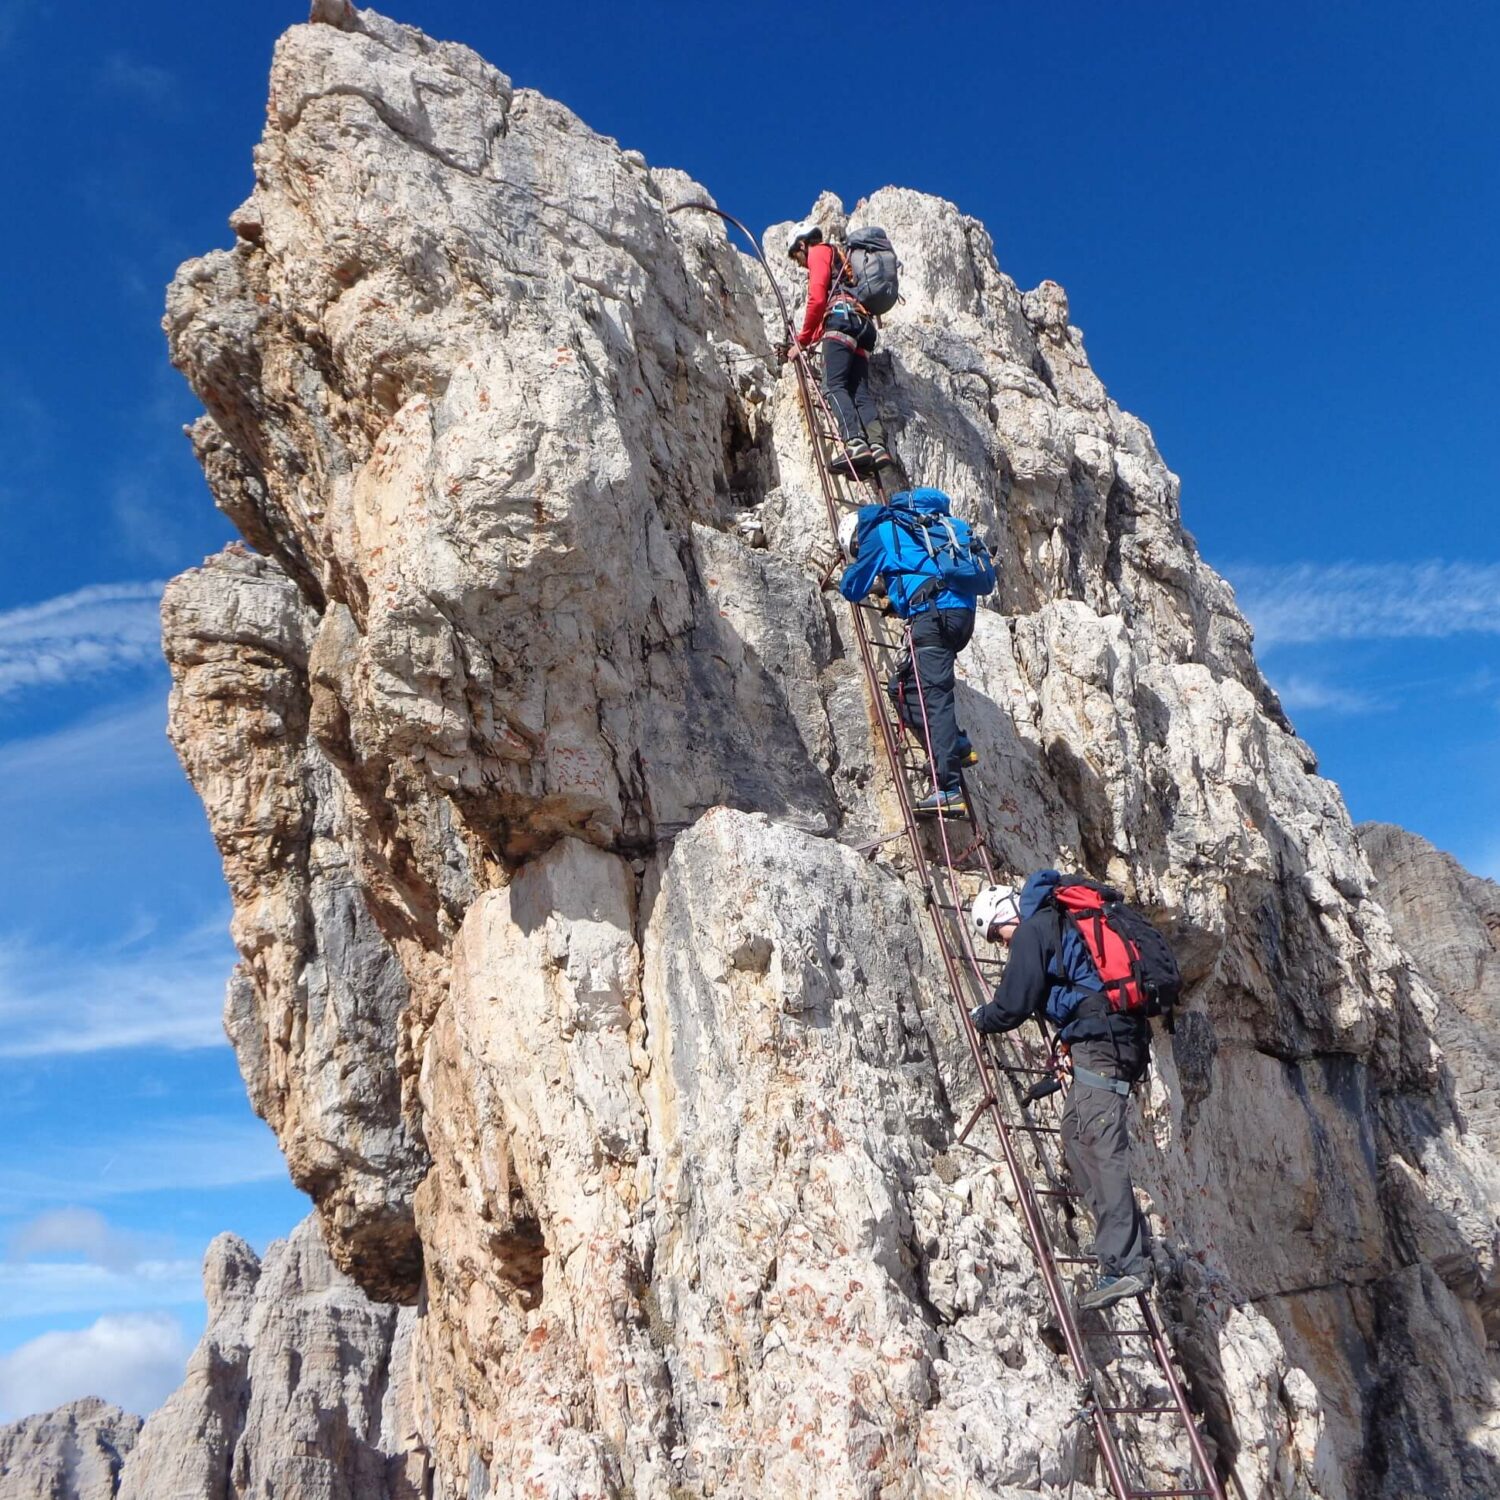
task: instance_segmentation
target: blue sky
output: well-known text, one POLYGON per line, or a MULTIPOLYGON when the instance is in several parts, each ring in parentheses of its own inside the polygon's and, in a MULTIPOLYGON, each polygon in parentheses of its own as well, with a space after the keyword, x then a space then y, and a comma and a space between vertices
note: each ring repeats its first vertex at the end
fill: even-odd
MULTIPOLYGON (((821 187, 854 199, 892 181, 949 196, 991 229, 1002 267, 1023 286, 1060 280, 1111 394, 1149 422, 1183 485, 1183 511, 1207 558, 1230 577, 1259 632, 1262 663, 1358 817, 1399 821, 1489 874, 1500 874, 1500 546, 1496 442, 1500 148, 1492 104, 1500 22, 1483 4, 1037 5, 860 6, 514 5, 391 1, 397 17, 465 43, 659 164, 683 167, 753 225, 802 214, 821 187)), ((214 1232, 232 1228, 261 1247, 304 1213, 265 1128, 250 1115, 217 1019, 230 953, 226 895, 201 813, 162 737, 166 675, 155 642, 159 583, 228 540, 179 431, 197 407, 166 361, 158 324, 164 285, 181 259, 229 241, 225 217, 247 195, 273 37, 305 13, 300 1, 185 8, 162 0, 88 9, 58 0, 0 0, 0 178, 5 184, 0 362, 0 848, 0 1420, 94 1389, 143 1410, 173 1384, 202 1319, 197 1263, 214 1232)))

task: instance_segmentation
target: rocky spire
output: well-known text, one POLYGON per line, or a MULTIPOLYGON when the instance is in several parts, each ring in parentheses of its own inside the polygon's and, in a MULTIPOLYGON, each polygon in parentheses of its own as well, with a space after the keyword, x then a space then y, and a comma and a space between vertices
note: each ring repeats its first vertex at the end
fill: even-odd
MULTIPOLYGON (((356 27, 298 26, 278 45, 254 196, 232 216, 238 244, 183 266, 168 296, 170 352, 207 408, 192 435, 216 500, 246 540, 171 585, 164 608, 174 739, 223 851, 240 954, 226 1017, 254 1105, 273 1125, 339 1266, 376 1297, 413 1303, 411 1412, 439 1495, 996 1495, 1093 1482, 1027 1253, 991 1162, 952 1143, 974 1093, 952 1017, 933 989, 923 918, 897 855, 867 861, 843 845, 889 826, 891 806, 843 616, 819 590, 829 542, 790 374, 777 374, 766 286, 716 222, 666 212, 702 188, 623 149, 465 50, 362 11, 356 27)), ((1108 399, 1059 286, 1021 292, 999 267, 984 227, 940 199, 889 187, 855 209, 899 247, 906 303, 889 319, 873 375, 906 464, 996 537, 1002 581, 964 657, 961 703, 997 859, 1011 875, 1054 862, 1107 876, 1173 924, 1191 988, 1143 1097, 1138 1170, 1160 1242, 1166 1311, 1222 1460, 1248 1496, 1397 1497, 1500 1490, 1486 1323, 1495 1313, 1496 1168, 1444 1089, 1434 997, 1394 940, 1343 806, 1255 668, 1248 626, 1182 526, 1179 489, 1144 424, 1108 399)), ((267 1424, 296 1383, 268 1373, 245 1399, 267 1424)), ((336 1420, 336 1431, 371 1431, 363 1394, 336 1420)))

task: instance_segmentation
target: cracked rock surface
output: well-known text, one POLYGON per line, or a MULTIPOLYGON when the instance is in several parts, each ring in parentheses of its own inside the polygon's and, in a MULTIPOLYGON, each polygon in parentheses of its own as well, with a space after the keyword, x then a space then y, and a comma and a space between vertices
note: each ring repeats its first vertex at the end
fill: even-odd
POLYGON ((114 1500, 122 1467, 141 1430, 141 1419, 96 1398, 86 1398, 0 1428, 0 1500, 114 1500))
MULTIPOLYGON (((466 50, 376 16, 326 4, 278 44, 254 193, 231 217, 237 243, 183 266, 167 299, 170 352, 206 407, 191 434, 215 498, 245 540, 172 583, 163 606, 173 738, 224 855, 240 955, 225 1014, 252 1101, 275 1130, 336 1266, 377 1302, 338 1302, 363 1329, 409 1329, 384 1389, 408 1413, 407 1470, 438 1497, 975 1497, 1103 1492, 1003 1175, 952 1139, 976 1090, 900 845, 860 858, 845 846, 895 826, 846 612, 818 588, 830 556, 817 478, 763 276, 709 216, 667 212, 704 189, 605 138, 466 50)), ((886 227, 903 258, 906 301, 887 321, 872 378, 907 466, 995 536, 1001 578, 961 663, 960 716, 982 757, 972 782, 1005 872, 1058 863, 1116 881, 1172 929, 1190 985, 1185 1010, 1138 1099, 1134 1172, 1159 1242, 1163 1310, 1221 1464, 1247 1497, 1382 1500, 1500 1493, 1495 1336, 1497 1169, 1480 1127, 1454 1100, 1439 1000, 1397 941, 1342 803, 1255 667, 1249 628, 1183 528, 1180 489, 1144 424, 1108 399, 1060 286, 1015 287, 982 226, 938 198, 887 187, 851 216, 886 227)), ((226 1331, 141 1439, 141 1474, 173 1473, 170 1494, 312 1496, 374 1493, 391 1455, 368 1360, 299 1314, 245 1339, 228 1310, 226 1331), (315 1398, 288 1370, 325 1349, 315 1398)), ((1171 1443, 1144 1433, 1135 1447, 1157 1473, 1175 1473, 1171 1443)), ((829 229, 846 217, 828 194, 813 209, 829 229)))
POLYGON ((180 1388, 146 1422, 124 1470, 117 1494, 127 1500, 421 1500, 422 1461, 412 1455, 406 1364, 412 1313, 373 1303, 331 1263, 317 1224, 310 1218, 258 1260, 244 1241, 222 1234, 210 1246, 203 1269, 209 1321, 180 1388))

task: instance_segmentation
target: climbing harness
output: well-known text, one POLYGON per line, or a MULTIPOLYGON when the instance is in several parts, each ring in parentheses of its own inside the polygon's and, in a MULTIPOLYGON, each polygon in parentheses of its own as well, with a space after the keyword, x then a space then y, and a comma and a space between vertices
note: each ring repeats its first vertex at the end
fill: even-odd
MULTIPOLYGON (((969 1017, 970 1008, 987 1000, 1004 964, 977 951, 967 918, 966 875, 997 884, 982 818, 960 772, 964 818, 936 817, 926 826, 915 810, 914 781, 926 770, 938 784, 924 689, 914 669, 926 761, 909 751, 904 726, 887 702, 882 675, 911 644, 909 624, 898 630, 882 608, 863 601, 852 604, 854 635, 917 879, 931 917, 951 996, 980 1081, 981 1097, 956 1137, 961 1146, 986 1114, 993 1124, 1029 1242, 1079 1389, 1079 1420, 1087 1416, 1114 1500, 1184 1500, 1189 1497, 1226 1500, 1148 1291, 1114 1306, 1136 1308, 1136 1320, 1124 1327, 1094 1313, 1086 1330, 1062 1280, 1061 1265, 1097 1265, 1093 1256, 1057 1253, 1053 1243, 1065 1232, 1075 1191, 1066 1186, 1060 1168, 1060 1128, 1035 1122, 1023 1097, 1028 1084, 1055 1076, 1049 1039, 1043 1052, 1014 1032, 998 1038, 980 1036, 969 1017), (1139 1418, 1179 1423, 1186 1453, 1145 1477, 1139 1418), (1167 1401, 1144 1405, 1119 1387, 1118 1373, 1135 1364, 1155 1373, 1167 1388, 1167 1401), (948 826, 967 820, 970 840, 955 850, 948 826), (929 855, 924 829, 934 827, 940 854, 929 855), (1091 1355, 1090 1344, 1104 1344, 1102 1358, 1091 1355)), ((837 538, 841 518, 862 504, 885 499, 877 475, 850 481, 849 450, 818 383, 808 353, 794 345, 790 309, 754 234, 739 220, 708 202, 689 202, 669 210, 710 212, 743 233, 767 273, 788 335, 808 440, 813 447, 831 536, 837 538), (820 461, 825 442, 844 459, 837 474, 820 461)), ((896 833, 859 847, 869 856, 896 833)))

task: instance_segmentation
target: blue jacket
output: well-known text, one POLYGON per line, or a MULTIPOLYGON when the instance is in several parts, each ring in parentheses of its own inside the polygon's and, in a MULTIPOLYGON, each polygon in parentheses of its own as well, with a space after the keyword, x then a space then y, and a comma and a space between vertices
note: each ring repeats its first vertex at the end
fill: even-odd
POLYGON ((903 508, 921 512, 949 514, 949 496, 938 490, 923 488, 894 495, 889 505, 859 507, 855 559, 845 570, 838 586, 843 597, 857 603, 871 591, 877 578, 883 576, 888 597, 900 618, 909 619, 933 609, 975 609, 975 600, 945 587, 929 591, 928 597, 917 603, 912 599, 919 589, 938 577, 938 568, 922 543, 896 521, 890 512, 903 508))

